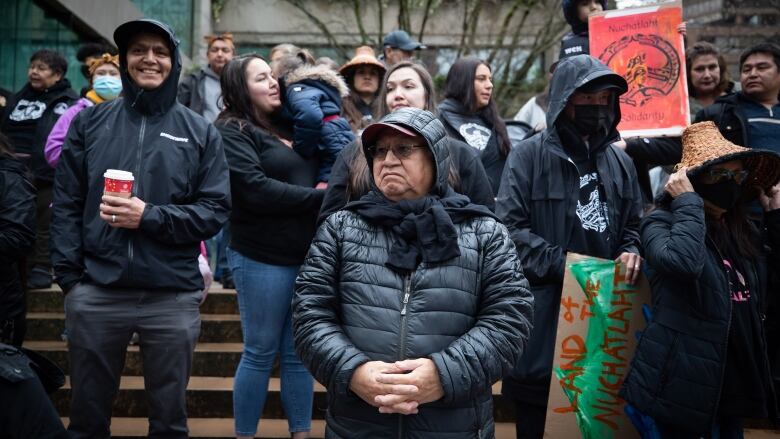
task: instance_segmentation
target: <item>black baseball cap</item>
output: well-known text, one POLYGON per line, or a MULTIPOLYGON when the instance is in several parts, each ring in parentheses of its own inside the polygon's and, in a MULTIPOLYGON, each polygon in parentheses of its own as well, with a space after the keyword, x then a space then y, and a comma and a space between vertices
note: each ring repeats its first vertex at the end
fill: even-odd
POLYGON ((413 40, 407 32, 403 30, 395 30, 385 35, 383 42, 383 46, 388 46, 392 48, 399 48, 408 51, 424 49, 426 48, 426 46, 417 41, 413 40))

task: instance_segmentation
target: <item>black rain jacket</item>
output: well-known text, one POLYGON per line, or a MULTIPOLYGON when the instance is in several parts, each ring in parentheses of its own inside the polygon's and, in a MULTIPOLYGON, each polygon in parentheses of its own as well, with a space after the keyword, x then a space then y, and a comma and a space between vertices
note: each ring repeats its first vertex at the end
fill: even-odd
MULTIPOLYGON (((514 247, 504 226, 492 218, 476 217, 455 225, 460 256, 439 264, 422 263, 412 272, 402 276, 384 265, 395 238, 390 229, 370 224, 354 212, 344 210, 331 215, 319 229, 296 283, 296 293, 293 300, 293 321, 296 349, 301 359, 317 379, 328 388, 327 438, 491 438, 495 436, 491 385, 509 372, 523 351, 532 323, 532 299, 514 247), (436 365, 444 392, 443 399, 419 406, 419 414, 409 416, 381 414, 351 391, 349 385, 355 369, 364 363, 377 360, 386 361, 429 357, 436 365)), ((419 128, 432 149, 436 164, 438 182, 433 193, 448 191, 446 176, 449 166, 443 128, 436 122, 419 128)))
POLYGON ((26 168, 21 162, 8 157, 0 156, 0 321, 13 318, 25 312, 26 306, 23 286, 20 281, 19 268, 18 262, 31 250, 35 239, 36 191, 28 177, 26 168))
MULTIPOLYGON (((540 405, 546 404, 553 357, 558 315, 567 249, 573 229, 581 226, 575 212, 580 193, 578 171, 573 161, 565 151, 555 125, 569 99, 576 89, 593 80, 615 73, 587 54, 561 60, 551 83, 550 106, 547 116, 547 129, 520 143, 509 155, 496 203, 496 213, 507 227, 519 253, 522 265, 534 293, 536 324, 525 354, 521 359, 512 376, 504 380, 504 393, 517 399, 540 405)), ((638 228, 642 212, 642 199, 633 162, 624 152, 610 144, 619 137, 615 126, 620 122, 618 106, 618 115, 606 140, 591 152, 596 155, 596 166, 604 191, 608 214, 607 239, 610 253, 592 256, 613 259, 625 252, 640 253, 638 228)))
POLYGON ((52 258, 57 282, 66 292, 80 280, 105 286, 180 291, 202 290, 203 282, 198 266, 199 242, 215 235, 227 220, 231 206, 228 169, 220 136, 214 125, 176 101, 177 83, 181 70, 178 42, 169 27, 153 20, 142 19, 161 28, 168 36, 172 54, 172 70, 160 87, 151 91, 141 89, 128 77, 126 57, 127 47, 119 47, 124 97, 80 111, 70 127, 56 173, 52 235, 52 258), (138 230, 113 228, 98 216, 104 184, 103 174, 108 169, 126 170, 134 173, 133 195, 147 203, 138 230))

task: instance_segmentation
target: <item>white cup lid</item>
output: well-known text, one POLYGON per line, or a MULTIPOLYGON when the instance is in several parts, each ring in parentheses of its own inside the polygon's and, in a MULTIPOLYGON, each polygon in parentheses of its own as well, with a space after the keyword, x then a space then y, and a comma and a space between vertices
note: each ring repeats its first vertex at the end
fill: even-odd
POLYGON ((112 169, 105 170, 104 177, 118 180, 133 181, 134 179, 132 172, 125 171, 112 169))

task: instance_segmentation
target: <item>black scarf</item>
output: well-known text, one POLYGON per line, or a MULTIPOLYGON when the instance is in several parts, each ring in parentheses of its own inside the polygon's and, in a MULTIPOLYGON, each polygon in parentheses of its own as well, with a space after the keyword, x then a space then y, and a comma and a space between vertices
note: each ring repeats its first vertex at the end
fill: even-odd
POLYGON ((391 228, 398 238, 393 244, 385 265, 397 272, 413 271, 421 261, 428 263, 440 263, 461 255, 457 241, 458 236, 454 224, 463 222, 473 217, 484 216, 498 219, 486 206, 474 204, 465 196, 456 193, 448 187, 445 197, 431 195, 415 200, 403 200, 397 203, 390 201, 374 189, 359 200, 346 205, 344 209, 353 211, 372 224, 391 228))

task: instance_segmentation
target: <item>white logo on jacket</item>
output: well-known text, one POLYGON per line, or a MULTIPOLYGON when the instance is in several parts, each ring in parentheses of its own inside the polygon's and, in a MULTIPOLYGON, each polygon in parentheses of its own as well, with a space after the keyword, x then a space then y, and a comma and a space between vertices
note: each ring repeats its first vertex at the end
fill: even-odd
POLYGON ((177 142, 188 142, 188 138, 177 137, 164 132, 161 132, 159 136, 164 137, 177 142))
POLYGON ((459 132, 466 142, 471 146, 481 151, 487 146, 491 135, 491 130, 485 127, 475 123, 464 123, 459 128, 459 132))
POLYGON ((18 103, 9 117, 12 120, 18 122, 22 121, 39 119, 46 110, 47 106, 44 102, 38 101, 30 101, 22 99, 18 103))

